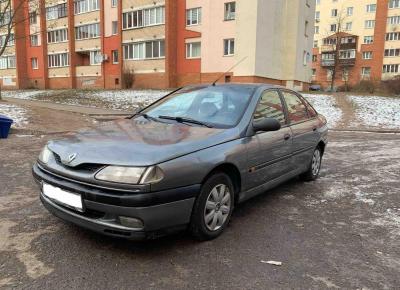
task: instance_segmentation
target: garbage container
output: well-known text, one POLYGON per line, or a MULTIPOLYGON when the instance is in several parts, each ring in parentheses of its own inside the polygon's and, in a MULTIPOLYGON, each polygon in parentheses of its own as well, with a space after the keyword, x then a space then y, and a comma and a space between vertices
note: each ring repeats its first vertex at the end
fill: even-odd
POLYGON ((13 122, 14 121, 10 118, 3 115, 0 115, 0 139, 3 138, 7 138, 8 136, 11 125, 13 122))

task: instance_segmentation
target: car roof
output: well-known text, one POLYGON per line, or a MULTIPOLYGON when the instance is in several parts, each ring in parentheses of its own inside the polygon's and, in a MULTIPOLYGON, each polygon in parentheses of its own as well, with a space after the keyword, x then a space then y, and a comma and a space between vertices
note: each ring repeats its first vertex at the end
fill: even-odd
MULTIPOLYGON (((255 89, 262 88, 268 89, 269 88, 278 88, 283 89, 286 87, 281 86, 263 83, 216 83, 215 86, 222 87, 232 87, 230 88, 239 87, 251 87, 255 89)), ((192 85, 186 87, 201 88, 208 87, 214 85, 211 83, 210 84, 206 84, 192 85)))

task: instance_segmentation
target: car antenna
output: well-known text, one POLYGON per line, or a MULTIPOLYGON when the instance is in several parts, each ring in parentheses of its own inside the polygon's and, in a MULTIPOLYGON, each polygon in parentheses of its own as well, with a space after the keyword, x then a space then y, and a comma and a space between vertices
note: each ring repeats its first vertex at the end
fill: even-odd
POLYGON ((231 67, 225 72, 218 77, 212 84, 212 86, 215 86, 218 81, 231 70, 237 66, 244 61, 247 57, 246 55, 244 58, 243 58, 238 62, 231 67))

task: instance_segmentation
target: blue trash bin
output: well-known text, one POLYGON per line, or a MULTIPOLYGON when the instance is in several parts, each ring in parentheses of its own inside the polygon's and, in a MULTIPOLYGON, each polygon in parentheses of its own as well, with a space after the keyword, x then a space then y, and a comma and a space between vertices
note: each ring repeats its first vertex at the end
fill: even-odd
POLYGON ((0 139, 3 138, 7 138, 10 130, 11 125, 13 122, 14 121, 10 118, 3 115, 0 115, 0 139))

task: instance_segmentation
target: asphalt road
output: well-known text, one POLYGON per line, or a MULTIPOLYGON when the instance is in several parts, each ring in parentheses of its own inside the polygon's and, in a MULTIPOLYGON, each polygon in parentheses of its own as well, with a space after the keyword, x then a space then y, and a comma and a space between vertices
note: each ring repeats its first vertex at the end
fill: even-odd
POLYGON ((0 287, 24 289, 170 289, 220 289, 228 287, 232 289, 319 289, 323 288, 372 289, 400 289, 400 134, 332 133, 324 161, 320 179, 310 183, 303 183, 295 179, 236 208, 230 224, 225 233, 216 240, 200 243, 195 241, 185 232, 158 240, 139 243, 105 237, 62 222, 47 212, 39 201, 39 191, 30 174, 31 166, 46 140, 53 137, 36 135, 28 136, 12 135, 10 139, 0 141, 0 287), (274 266, 260 262, 269 260, 281 261, 283 266, 274 266))

